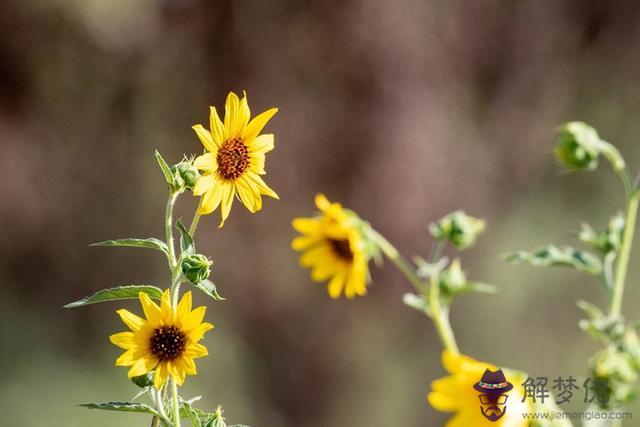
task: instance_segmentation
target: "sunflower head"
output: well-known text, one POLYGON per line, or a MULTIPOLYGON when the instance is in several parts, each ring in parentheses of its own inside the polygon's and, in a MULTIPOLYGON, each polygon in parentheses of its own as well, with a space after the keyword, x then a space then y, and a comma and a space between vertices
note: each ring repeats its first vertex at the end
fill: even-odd
POLYGON ((205 332, 213 328, 213 324, 202 322, 207 308, 202 306, 192 310, 192 292, 186 292, 175 310, 172 308, 169 289, 162 294, 160 306, 153 302, 146 293, 140 293, 139 298, 145 317, 140 317, 124 309, 116 311, 123 321, 131 330, 110 335, 110 341, 119 347, 126 350, 115 362, 116 366, 130 366, 128 373, 129 378, 141 376, 155 369, 153 380, 155 387, 161 389, 169 375, 181 386, 186 375, 196 375, 194 359, 208 355, 207 348, 197 342, 203 338, 205 332))
POLYGON ((224 120, 220 119, 215 107, 210 107, 210 130, 199 124, 192 127, 206 150, 205 154, 196 158, 194 164, 202 172, 194 187, 194 194, 201 197, 199 214, 209 214, 221 205, 222 220, 220 228, 228 218, 234 197, 238 198, 252 214, 262 208, 262 194, 277 199, 277 194, 265 184, 261 176, 265 174, 265 154, 274 149, 274 134, 260 134, 264 126, 278 110, 273 107, 250 120, 250 112, 246 95, 241 99, 231 91, 226 99, 224 120))
POLYGON ((343 294, 348 298, 365 295, 369 275, 368 268, 369 255, 365 236, 363 234, 363 222, 351 211, 345 209, 338 203, 330 203, 323 194, 318 194, 315 199, 316 205, 320 212, 318 216, 311 218, 297 218, 293 220, 293 227, 302 234, 292 241, 292 248, 301 252, 300 265, 311 269, 311 276, 313 280, 319 282, 328 281, 328 293, 333 298, 337 298, 343 294))
POLYGON ((437 410, 444 412, 451 412, 456 414, 446 423, 447 427, 526 427, 530 424, 521 414, 533 411, 532 406, 528 399, 523 402, 524 393, 521 385, 526 379, 526 375, 520 372, 503 369, 506 378, 514 387, 507 392, 506 409, 503 416, 496 421, 491 421, 482 414, 479 393, 474 386, 482 377, 485 370, 496 371, 496 367, 488 363, 477 361, 467 356, 444 351, 442 358, 442 364, 449 374, 449 376, 433 381, 431 385, 432 390, 427 397, 429 403, 437 410))

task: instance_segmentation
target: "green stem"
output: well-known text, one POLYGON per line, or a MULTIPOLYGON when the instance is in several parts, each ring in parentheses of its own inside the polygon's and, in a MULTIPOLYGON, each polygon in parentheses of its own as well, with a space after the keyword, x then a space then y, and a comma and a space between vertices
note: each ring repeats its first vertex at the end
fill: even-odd
POLYGON ((394 264, 401 272, 415 289, 421 294, 425 294, 427 290, 427 287, 423 281, 419 278, 411 265, 398 251, 386 238, 373 229, 371 229, 369 234, 376 244, 382 251, 394 264))
POLYGON ((197 209, 196 211, 189 229, 189 235, 193 238, 195 234, 201 215, 197 209))
POLYGON ((640 191, 636 190, 630 197, 627 203, 626 212, 624 233, 616 270, 615 282, 613 292, 613 296, 611 304, 611 314, 616 315, 621 314, 624 289, 634 234, 638 211, 638 207, 640 200, 640 191))
POLYGON ((438 275, 434 274, 430 279, 429 305, 432 312, 432 317, 437 331, 445 349, 456 355, 460 353, 449 321, 449 310, 447 306, 443 307, 441 304, 439 292, 440 290, 438 275))
POLYGON ((165 227, 166 241, 168 248, 171 269, 175 268, 176 263, 175 254, 174 242, 173 235, 173 218, 172 220, 174 206, 179 193, 171 192, 167 202, 165 214, 165 227))
POLYGON ((431 277, 431 282, 429 287, 419 278, 411 265, 387 239, 372 228, 369 233, 370 237, 382 251, 394 264, 400 271, 414 288, 428 301, 431 312, 430 316, 433 322, 444 348, 454 354, 459 354, 458 347, 449 321, 448 312, 448 308, 441 305, 439 293, 439 278, 435 275, 431 277))
POLYGON ((179 404, 177 384, 175 380, 171 378, 172 396, 173 415, 174 421, 174 427, 180 427, 181 422, 180 419, 180 409, 179 404))

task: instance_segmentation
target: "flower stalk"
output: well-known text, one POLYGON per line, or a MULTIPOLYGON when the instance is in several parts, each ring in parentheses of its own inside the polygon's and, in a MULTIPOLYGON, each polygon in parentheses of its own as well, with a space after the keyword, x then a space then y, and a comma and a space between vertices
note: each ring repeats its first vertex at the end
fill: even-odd
POLYGON ((625 226, 622 244, 616 270, 615 281, 611 306, 611 314, 616 315, 621 314, 623 296, 633 240, 635 232, 635 228, 637 220, 638 210, 638 206, 640 202, 640 190, 634 190, 627 203, 625 219, 625 226))

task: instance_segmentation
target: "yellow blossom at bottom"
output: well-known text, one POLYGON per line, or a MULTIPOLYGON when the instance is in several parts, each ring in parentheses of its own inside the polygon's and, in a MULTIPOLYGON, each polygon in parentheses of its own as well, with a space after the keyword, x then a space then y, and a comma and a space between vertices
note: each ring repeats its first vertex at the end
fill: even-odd
POLYGON ((116 366, 130 366, 128 373, 129 378, 143 375, 155 369, 154 384, 159 390, 170 376, 181 386, 187 375, 196 375, 194 359, 208 355, 206 347, 198 343, 207 331, 213 328, 212 324, 203 321, 207 307, 202 306, 192 310, 192 292, 186 292, 174 311, 172 307, 169 290, 165 290, 162 296, 160 306, 153 302, 146 293, 140 292, 139 297, 146 319, 140 317, 124 309, 118 310, 118 314, 131 331, 118 333, 110 336, 110 341, 117 346, 126 350, 115 362, 116 366))
POLYGON ((496 421, 491 421, 484 416, 481 410, 480 394, 474 387, 481 379, 485 370, 495 371, 499 369, 488 363, 477 361, 470 357, 464 355, 454 354, 448 351, 444 351, 442 357, 442 364, 450 375, 432 382, 431 386, 432 390, 427 397, 429 403, 438 411, 456 413, 444 426, 446 427, 526 427, 530 423, 523 417, 523 413, 528 413, 533 410, 528 398, 524 403, 522 385, 526 379, 526 375, 521 372, 503 369, 507 381, 513 385, 512 389, 504 394, 509 395, 504 406, 504 415, 496 421))

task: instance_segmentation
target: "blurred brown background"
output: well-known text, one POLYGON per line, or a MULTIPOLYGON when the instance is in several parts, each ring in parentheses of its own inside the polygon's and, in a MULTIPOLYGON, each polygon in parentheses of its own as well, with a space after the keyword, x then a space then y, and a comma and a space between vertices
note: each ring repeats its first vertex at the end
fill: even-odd
MULTIPOLYGON (((431 324, 400 302, 408 286, 390 264, 383 270, 373 268, 374 285, 366 299, 331 301, 323 285, 312 283, 291 249, 291 217, 312 214, 314 193, 321 191, 358 211, 408 255, 425 253, 430 245, 426 225, 446 212, 460 208, 488 220, 487 234, 464 257, 465 270, 475 279, 498 284, 502 292, 495 296, 466 296, 455 302, 451 318, 464 353, 540 376, 585 376, 587 358, 599 347, 578 328, 577 298, 606 304, 595 282, 574 273, 505 265, 498 254, 550 242, 571 243, 582 219, 600 228, 623 203, 622 191, 606 164, 593 174, 562 174, 550 156, 553 126, 573 118, 587 121, 619 146, 636 172, 640 163, 640 2, 624 1, 314 1, 12 0, 0 2, 0 218, 3 227, 0 242, 0 411, 4 426, 142 426, 149 422, 140 416, 89 411, 73 406, 78 402, 129 399, 136 391, 113 361, 119 352, 106 338, 122 328, 112 303, 67 311, 60 306, 103 287, 144 281, 166 285, 167 270, 160 255, 133 249, 87 248, 88 243, 109 238, 161 236, 165 189, 152 154, 157 147, 171 163, 202 148, 189 126, 208 122, 208 105, 222 107, 227 91, 247 91, 253 113, 275 105, 281 110, 266 129, 276 134, 276 150, 268 156, 266 181, 281 195, 281 201, 266 200, 263 211, 253 216, 236 202, 229 222, 218 231, 219 212, 202 220, 198 235, 200 250, 216 259, 213 279, 228 302, 216 304, 199 296, 198 301, 209 305, 208 319, 218 327, 206 338, 211 355, 198 364, 200 375, 185 384, 185 395, 205 395, 199 406, 211 409, 222 402, 230 421, 260 427, 442 425, 446 417, 433 411, 425 401, 430 381, 444 374, 439 362, 441 348, 431 324), (499 322, 485 314, 491 307, 504 311, 499 322)), ((625 306, 627 316, 640 315, 636 251, 625 306)), ((196 200, 188 196, 181 200, 177 215, 190 220, 196 200)))

